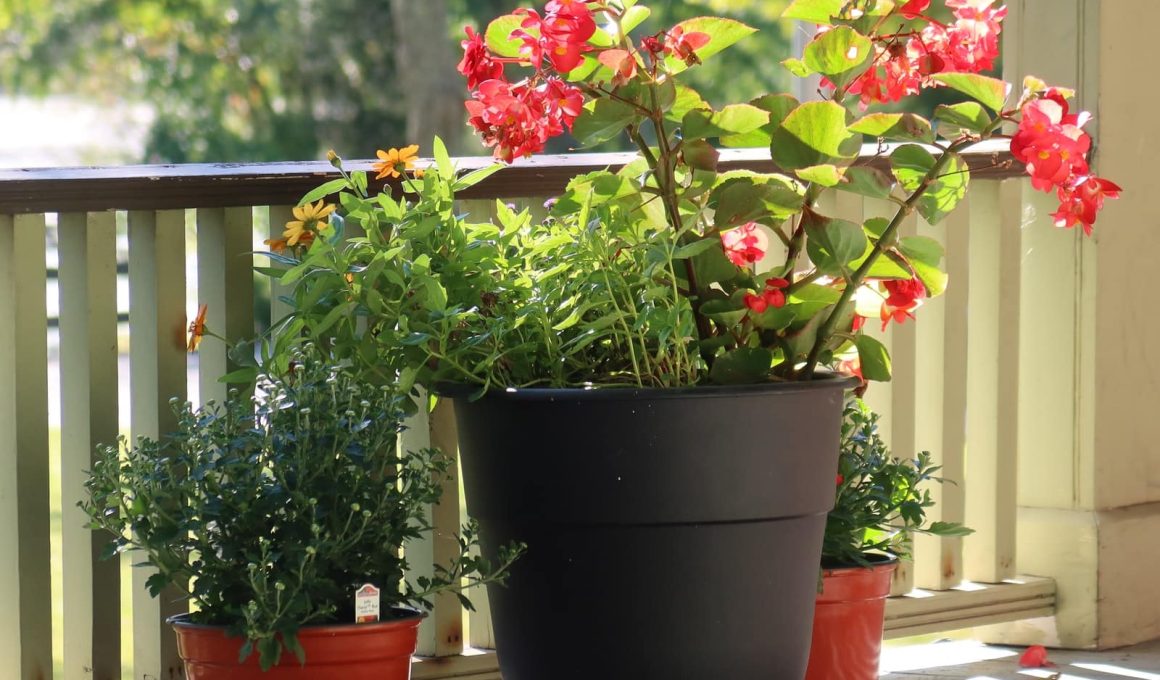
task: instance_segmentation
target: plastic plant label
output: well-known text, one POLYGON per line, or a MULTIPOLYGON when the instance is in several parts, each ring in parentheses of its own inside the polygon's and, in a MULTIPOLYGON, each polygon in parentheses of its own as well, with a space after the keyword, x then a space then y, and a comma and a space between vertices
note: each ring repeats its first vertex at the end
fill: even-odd
POLYGON ((355 623, 365 623, 376 622, 380 620, 380 589, 373 585, 368 583, 360 587, 355 594, 355 623))

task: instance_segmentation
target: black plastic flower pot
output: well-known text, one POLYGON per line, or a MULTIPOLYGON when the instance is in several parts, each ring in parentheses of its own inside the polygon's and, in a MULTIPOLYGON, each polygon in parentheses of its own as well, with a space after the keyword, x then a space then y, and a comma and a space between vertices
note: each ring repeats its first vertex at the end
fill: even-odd
POLYGON ((501 672, 505 680, 708 680, 802 680, 808 659, 823 529, 833 501, 844 391, 853 381, 832 377, 801 383, 663 390, 512 390, 491 393, 476 401, 460 396, 455 403, 468 512, 479 521, 485 556, 512 540, 526 542, 528 551, 514 566, 507 586, 488 587, 501 672))

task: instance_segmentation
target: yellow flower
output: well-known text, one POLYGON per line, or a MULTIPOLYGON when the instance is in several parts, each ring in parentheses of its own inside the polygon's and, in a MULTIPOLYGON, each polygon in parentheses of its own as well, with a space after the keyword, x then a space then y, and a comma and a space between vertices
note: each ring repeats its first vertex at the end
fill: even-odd
POLYGON ((412 169, 417 158, 418 145, 411 145, 402 149, 378 150, 377 155, 380 161, 373 164, 372 169, 378 171, 375 179, 396 178, 406 171, 412 169))
POLYGON ((337 209, 335 205, 325 205, 323 200, 319 200, 316 204, 307 204, 293 208, 293 214, 296 219, 286 223, 283 236, 286 240, 286 245, 295 246, 302 240, 306 245, 313 239, 314 233, 318 232, 322 226, 326 226, 326 218, 337 209))

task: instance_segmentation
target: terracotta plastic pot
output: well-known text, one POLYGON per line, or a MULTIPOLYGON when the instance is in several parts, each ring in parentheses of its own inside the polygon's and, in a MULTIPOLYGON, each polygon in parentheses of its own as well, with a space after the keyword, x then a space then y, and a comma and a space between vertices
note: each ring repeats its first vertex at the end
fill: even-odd
POLYGON ((827 513, 833 505, 843 397, 850 380, 830 378, 810 382, 724 388, 563 390, 545 389, 496 390, 479 399, 454 399, 468 511, 479 522, 484 556, 495 558, 497 547, 515 539, 527 543, 527 552, 513 565, 507 585, 488 588, 500 669, 505 680, 801 680, 806 668, 822 538, 827 513), (591 654, 565 655, 560 641, 594 650, 591 654))
POLYGON ((805 680, 877 680, 884 623, 885 601, 890 592, 892 575, 897 565, 897 559, 883 557, 881 563, 870 568, 856 567, 826 569, 823 573, 823 591, 817 595, 810 656, 805 680))
POLYGON ((301 665, 293 654, 284 651, 280 663, 266 672, 261 671, 256 650, 240 665, 238 659, 243 640, 225 635, 225 627, 192 624, 186 621, 184 615, 169 620, 176 632, 179 655, 184 663, 186 680, 409 680, 411 676, 411 658, 416 648, 418 627, 424 614, 411 609, 395 609, 397 618, 379 623, 308 626, 299 631, 299 639, 306 655, 306 666, 301 665))

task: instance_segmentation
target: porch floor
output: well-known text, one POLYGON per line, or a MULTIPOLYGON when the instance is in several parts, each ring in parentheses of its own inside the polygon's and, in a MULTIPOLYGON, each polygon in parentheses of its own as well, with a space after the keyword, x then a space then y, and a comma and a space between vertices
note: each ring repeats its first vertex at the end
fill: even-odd
POLYGON ((1160 640, 1131 647, 1100 652, 1049 650, 1048 657, 1056 666, 1045 668, 1020 668, 1018 662, 1024 648, 985 645, 972 641, 943 642, 903 647, 887 647, 883 651, 881 680, 1027 680, 1031 678, 1055 678, 1062 680, 1160 680, 1160 640))

